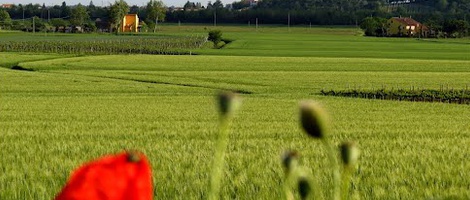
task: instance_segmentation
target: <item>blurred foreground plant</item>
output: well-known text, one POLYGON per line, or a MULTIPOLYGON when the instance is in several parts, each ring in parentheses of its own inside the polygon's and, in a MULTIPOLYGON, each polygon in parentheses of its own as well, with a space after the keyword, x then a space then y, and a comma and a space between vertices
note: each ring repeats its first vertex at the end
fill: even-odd
MULTIPOLYGON (((87 200, 102 199, 125 200, 152 200, 153 194, 150 165, 143 153, 127 151, 116 155, 108 155, 86 164, 75 170, 62 191, 56 196, 56 200, 87 200)), ((348 199, 351 176, 355 169, 359 155, 359 150, 355 142, 343 142, 339 149, 340 155, 328 138, 329 130, 329 124, 328 115, 318 103, 311 101, 303 101, 300 106, 300 124, 308 136, 322 141, 328 153, 330 168, 333 174, 333 182, 330 196, 332 200, 348 199), (344 168, 340 170, 338 157, 340 157, 344 168)), ((229 138, 229 129, 235 113, 241 104, 241 99, 237 94, 230 92, 221 92, 218 96, 218 104, 220 113, 219 130, 216 141, 210 181, 210 190, 207 198, 211 200, 219 199, 222 177, 224 170, 225 156, 229 138)), ((284 169, 285 178, 283 188, 287 200, 295 199, 293 188, 298 191, 300 199, 322 199, 321 193, 317 191, 320 187, 307 169, 299 164, 299 152, 290 150, 283 153, 281 157, 281 163, 284 169)))
POLYGON ((153 193, 151 177, 151 169, 148 160, 144 154, 137 152, 125 152, 115 155, 108 155, 91 162, 85 164, 73 172, 67 183, 60 193, 56 196, 55 200, 98 200, 102 199, 117 200, 151 200, 153 197, 153 193))
POLYGON ((218 99, 220 114, 219 131, 218 138, 216 144, 214 159, 212 165, 212 169, 210 186, 209 199, 213 200, 219 198, 220 186, 221 178, 223 173, 224 159, 229 137, 229 127, 235 112, 240 107, 241 103, 241 98, 237 94, 230 92, 222 92, 218 95, 218 99))
MULTIPOLYGON (((300 105, 300 124, 306 134, 312 138, 320 140, 324 144, 329 160, 329 167, 332 171, 333 183, 331 190, 331 199, 335 200, 344 199, 348 199, 349 189, 350 177, 354 170, 359 156, 359 151, 354 142, 344 142, 340 147, 341 157, 343 165, 342 176, 343 180, 341 183, 341 172, 338 161, 338 154, 328 136, 330 129, 330 122, 327 114, 321 106, 317 102, 311 101, 303 101, 300 105)), ((314 181, 308 181, 310 180, 314 180, 305 175, 305 171, 296 162, 295 168, 291 167, 291 164, 287 165, 285 163, 291 163, 292 158, 287 158, 287 156, 283 156, 282 162, 284 167, 289 167, 290 173, 286 175, 286 179, 284 189, 286 193, 286 199, 293 199, 293 195, 289 188, 288 184, 292 184, 292 179, 295 179, 299 193, 301 199, 306 199, 312 196, 310 193, 318 194, 318 191, 314 191, 319 187, 312 187, 314 181), (292 176, 297 173, 302 175, 297 175, 294 177, 292 176)), ((318 195, 314 196, 318 199, 318 195)))

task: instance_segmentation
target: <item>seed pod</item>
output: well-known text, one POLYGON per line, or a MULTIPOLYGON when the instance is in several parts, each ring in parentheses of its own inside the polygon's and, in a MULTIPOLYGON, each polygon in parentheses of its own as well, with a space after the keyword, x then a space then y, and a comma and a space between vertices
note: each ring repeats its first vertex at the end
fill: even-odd
POLYGON ((140 158, 140 153, 136 151, 127 151, 127 158, 128 162, 138 163, 141 159, 140 158))
POLYGON ((356 144, 353 142, 343 142, 340 147, 342 162, 343 160, 343 165, 346 167, 354 167, 356 164, 360 153, 358 148, 356 144))
POLYGON ((231 92, 222 92, 218 95, 219 105, 220 111, 223 116, 226 116, 231 114, 240 107, 241 102, 241 98, 235 93, 231 92))
POLYGON ((284 152, 281 157, 282 164, 284 168, 286 174, 287 174, 293 171, 297 164, 299 155, 297 151, 293 150, 288 150, 284 152))
POLYGON ((312 189, 309 181, 307 177, 303 176, 300 176, 298 180, 298 188, 301 199, 307 199, 312 189))
POLYGON ((310 136, 314 138, 317 138, 322 139, 325 135, 327 131, 328 125, 328 121, 326 112, 323 109, 319 104, 313 101, 303 101, 300 105, 300 116, 301 124, 306 133, 310 136))

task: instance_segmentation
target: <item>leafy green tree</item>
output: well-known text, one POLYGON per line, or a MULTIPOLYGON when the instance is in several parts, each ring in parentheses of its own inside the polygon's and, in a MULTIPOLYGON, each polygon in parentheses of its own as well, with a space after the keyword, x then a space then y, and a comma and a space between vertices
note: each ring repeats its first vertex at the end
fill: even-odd
POLYGON ((368 17, 364 19, 363 20, 360 25, 360 28, 365 31, 364 32, 366 36, 375 36, 376 31, 379 26, 378 22, 377 21, 374 17, 368 17))
POLYGON ((233 2, 232 5, 233 9, 237 10, 250 7, 250 3, 247 1, 240 1, 236 2, 233 2))
POLYGON ((454 37, 463 37, 467 35, 468 34, 468 30, 470 26, 469 23, 463 20, 451 20, 444 22, 443 29, 443 31, 447 33, 449 36, 454 37))
POLYGON ((212 3, 210 2, 212 1, 208 1, 208 3, 206 7, 206 9, 212 9, 213 7, 212 3))
POLYGON ((217 0, 212 4, 213 8, 218 9, 222 9, 224 7, 223 3, 219 0, 217 0))
POLYGON ((109 12, 109 16, 112 28, 114 28, 116 32, 119 32, 119 28, 125 15, 129 12, 130 9, 128 4, 123 0, 116 0, 114 4, 112 5, 111 6, 109 12))
POLYGON ((431 30, 439 32, 441 32, 443 27, 442 28, 442 24, 436 20, 430 19, 428 19, 424 24, 431 30))
POLYGON ((3 29, 10 29, 12 25, 12 21, 8 12, 4 10, 0 10, 0 27, 3 29))
POLYGON ((438 0, 437 3, 437 7, 440 11, 444 11, 447 7, 449 3, 448 2, 447 0, 438 0))
POLYGON ((13 21, 12 24, 12 29, 15 30, 25 30, 26 32, 26 27, 30 27, 30 25, 26 23, 29 23, 29 21, 15 20, 17 21, 13 21))
POLYGON ((92 16, 93 18, 93 14, 96 12, 97 8, 94 4, 93 1, 90 1, 89 5, 86 7, 87 11, 91 18, 92 16))
POLYGON ((89 21, 85 24, 84 25, 85 31, 88 32, 96 32, 97 28, 95 23, 90 21, 89 21))
POLYGON ((50 24, 55 27, 61 27, 59 26, 65 27, 69 25, 70 23, 68 21, 61 18, 55 18, 50 20, 50 24))
POLYGON ((155 21, 154 32, 156 32, 158 21, 164 21, 165 19, 166 14, 166 10, 164 5, 162 1, 152 0, 150 0, 147 5, 146 9, 147 15, 147 21, 155 21))
POLYGON ((364 18, 360 25, 361 29, 363 29, 366 36, 382 36, 385 34, 386 30, 385 31, 386 27, 385 26, 387 19, 383 18, 375 17, 366 17, 368 18, 364 18))
POLYGON ((65 17, 70 16, 71 12, 69 7, 67 5, 65 1, 63 1, 60 8, 60 17, 65 17))
POLYGON ((78 4, 72 11, 71 13, 70 22, 72 25, 79 26, 83 26, 86 22, 90 20, 90 17, 85 6, 78 4))
POLYGON ((219 30, 211 30, 213 31, 209 31, 208 36, 208 40, 213 42, 214 44, 214 48, 217 48, 218 44, 222 41, 222 32, 219 30))
MULTIPOLYGON (((104 18, 108 17, 108 11, 109 11, 107 7, 104 7, 92 5, 88 5, 87 8, 87 10, 90 16, 90 18, 94 19, 99 18, 104 18)), ((90 4, 92 3, 91 1, 90 4)))
POLYGON ((141 28, 141 32, 148 32, 149 28, 149 27, 145 21, 144 20, 141 24, 140 22, 141 28))
POLYGON ((88 6, 88 9, 96 9, 96 7, 93 2, 92 0, 91 0, 88 6))
POLYGON ((33 27, 30 27, 33 32, 41 31, 45 31, 46 29, 50 28, 49 24, 48 24, 42 19, 36 16, 35 15, 32 19, 32 23, 31 26, 33 27))

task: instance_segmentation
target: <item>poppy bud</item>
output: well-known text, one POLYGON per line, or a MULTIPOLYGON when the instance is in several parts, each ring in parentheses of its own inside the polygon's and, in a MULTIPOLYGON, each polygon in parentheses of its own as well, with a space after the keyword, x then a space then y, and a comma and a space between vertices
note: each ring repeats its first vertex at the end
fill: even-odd
POLYGON ((127 153, 128 155, 127 160, 128 158, 128 162, 132 162, 137 163, 140 161, 140 156, 138 152, 132 151, 128 151, 127 153))
POLYGON ((359 150, 357 146, 354 142, 343 142, 340 147, 341 155, 342 160, 345 167, 352 167, 356 165, 359 155, 359 150))
POLYGON ((309 181, 307 177, 303 176, 300 176, 298 180, 298 188, 301 199, 307 199, 307 198, 310 193, 312 189, 309 181))
POLYGON ((327 131, 328 125, 327 115, 326 113, 318 103, 311 101, 303 101, 300 105, 300 115, 301 124, 306 133, 310 136, 314 138, 318 138, 320 139, 324 137, 327 131))
POLYGON ((54 198, 57 200, 96 200, 100 199, 119 200, 151 200, 153 197, 153 193, 151 177, 151 169, 146 157, 142 153, 134 152, 124 152, 117 155, 108 155, 91 162, 85 164, 73 172, 67 183, 59 194, 54 198))
POLYGON ((221 114, 225 116, 226 115, 228 115, 232 113, 239 108, 241 103, 241 99, 236 93, 230 92, 221 92, 218 96, 219 103, 220 109, 221 114))
POLYGON ((282 164, 286 173, 290 173, 297 164, 297 162, 299 155, 297 151, 287 150, 289 151, 285 151, 281 157, 282 164))

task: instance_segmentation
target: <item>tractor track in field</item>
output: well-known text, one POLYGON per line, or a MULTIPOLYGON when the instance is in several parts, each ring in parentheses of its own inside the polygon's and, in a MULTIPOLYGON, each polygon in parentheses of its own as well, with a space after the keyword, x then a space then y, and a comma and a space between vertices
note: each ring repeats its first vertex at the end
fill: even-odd
MULTIPOLYGON (((247 90, 237 89, 238 90, 215 87, 198 85, 194 84, 184 83, 175 83, 162 81, 148 80, 139 79, 131 78, 113 77, 111 76, 104 76, 88 75, 71 73, 57 72, 51 72, 54 73, 64 74, 71 75, 77 75, 89 77, 101 78, 117 80, 131 81, 136 82, 152 84, 169 85, 198 88, 212 89, 219 90, 228 90, 236 93, 245 94, 253 94, 253 92, 247 90)), ((29 68, 22 67, 21 64, 26 62, 22 62, 20 63, 11 63, 7 66, 5 65, 0 67, 2 67, 7 68, 13 70, 29 72, 37 72, 37 70, 29 68)), ((60 59, 62 58, 54 58, 52 59, 41 59, 29 61, 25 61, 27 62, 31 62, 47 60, 60 59)), ((45 72, 48 73, 52 73, 50 72, 45 72)), ((40 72, 44 72, 46 71, 42 71, 40 72)))
POLYGON ((242 94, 253 94, 253 92, 247 90, 237 89, 230 89, 215 87, 198 85, 194 84, 182 83, 174 83, 163 81, 147 80, 131 78, 115 77, 109 76, 91 75, 77 74, 73 73, 55 72, 45 72, 48 73, 52 73, 70 75, 76 75, 88 77, 101 78, 115 80, 129 81, 143 83, 151 84, 166 85, 170 85, 186 87, 201 88, 207 89, 222 90, 226 90, 242 94))
MULTIPOLYGON (((59 59, 72 58, 69 56, 64 56, 66 57, 49 58, 35 59, 22 61, 20 62, 13 62, 2 64, 0 64, 0 68, 1 67, 13 70, 24 71, 37 71, 34 69, 30 68, 26 68, 20 65, 23 63, 35 62, 42 61, 59 60, 59 59)), ((84 55, 76 55, 73 57, 84 57, 84 55)))
MULTIPOLYGON (((199 81, 203 81, 215 83, 219 83, 218 80, 219 79, 207 78, 192 77, 177 75, 171 74, 173 75, 161 74, 157 74, 158 76, 174 78, 174 77, 179 78, 186 78, 195 80, 199 81)), ((229 81, 223 83, 236 84, 240 84, 254 86, 266 87, 270 85, 255 83, 251 82, 249 83, 240 83, 228 82, 229 81)), ((152 73, 140 73, 132 72, 130 73, 124 73, 122 74, 135 75, 152 75, 152 73)))

